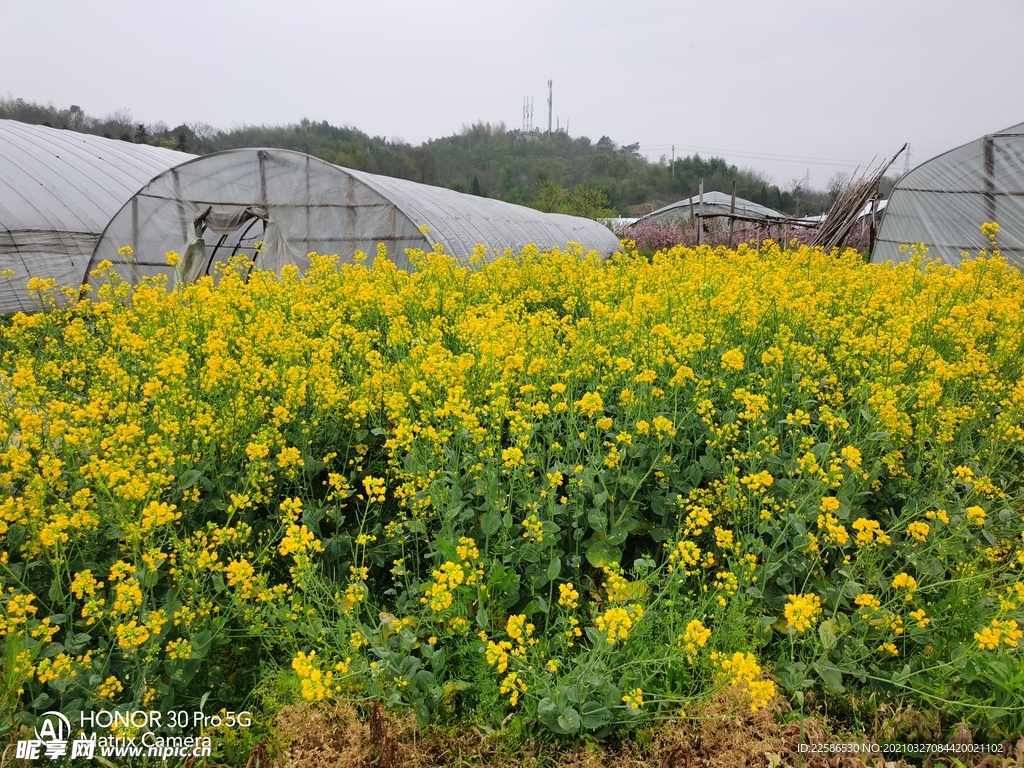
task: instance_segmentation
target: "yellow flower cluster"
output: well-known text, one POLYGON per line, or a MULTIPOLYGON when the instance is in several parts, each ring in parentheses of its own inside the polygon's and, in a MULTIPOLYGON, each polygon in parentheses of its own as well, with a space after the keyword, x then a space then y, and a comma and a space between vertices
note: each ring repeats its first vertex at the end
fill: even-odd
POLYGON ((558 604, 563 607, 570 609, 574 609, 578 606, 579 594, 571 582, 559 584, 559 595, 558 604))
POLYGON ((850 539, 849 534, 845 526, 833 515, 829 514, 819 514, 817 521, 817 529, 824 534, 824 538, 827 542, 834 543, 841 547, 846 545, 850 539))
POLYGON ((701 561, 702 553, 699 547, 692 540, 685 540, 679 542, 669 553, 669 562, 667 569, 669 573, 673 573, 677 568, 681 568, 681 571, 684 577, 689 576, 692 569, 698 567, 701 561))
POLYGON ((974 634, 974 638, 982 649, 989 650, 996 650, 1002 643, 1011 648, 1017 648, 1024 634, 1015 620, 1003 620, 993 619, 991 625, 974 634))
POLYGON ((913 599, 915 590, 917 589, 917 582, 915 578, 902 571, 894 577, 892 583, 892 588, 899 590, 906 590, 905 599, 909 601, 913 599))
POLYGON ((292 524, 288 528, 278 547, 280 554, 284 556, 291 555, 298 558, 309 553, 322 551, 323 545, 305 525, 292 524))
POLYGON ((721 367, 726 370, 731 371, 741 371, 745 363, 745 359, 741 348, 733 348, 722 354, 721 359, 721 367))
POLYGON ((689 660, 692 662, 699 649, 704 647, 710 639, 712 633, 700 620, 694 619, 687 624, 684 634, 680 638, 683 643, 689 660))
POLYGON ((465 583, 473 584, 477 575, 471 570, 467 579, 466 571, 462 564, 448 561, 432 572, 433 580, 425 586, 425 596, 421 598, 420 602, 428 606, 436 613, 452 607, 454 591, 461 585, 465 583))
POLYGON ((724 656, 717 653, 712 653, 712 660, 718 667, 731 686, 743 690, 749 700, 751 711, 756 711, 767 706, 776 695, 776 687, 773 681, 759 679, 762 673, 761 667, 754 656, 750 653, 736 652, 730 657, 724 656))
POLYGON ((542 543, 544 539, 543 532, 543 524, 539 519, 536 514, 530 514, 522 523, 523 530, 522 537, 530 541, 537 543, 542 543))
POLYGON ((629 691, 621 698, 629 711, 635 712, 644 706, 643 693, 641 688, 638 687, 629 691))
POLYGON ((852 524, 853 529, 857 532, 856 537, 857 544, 861 546, 866 546, 874 544, 883 545, 891 544, 891 538, 881 528, 880 524, 876 521, 861 517, 855 520, 852 524))
POLYGON ((144 533, 153 529, 181 519, 183 513, 174 506, 163 502, 158 502, 154 501, 147 505, 142 514, 141 528, 144 533))
POLYGON ((624 607, 613 607, 606 610, 595 619, 595 625, 598 630, 605 635, 607 644, 614 645, 620 641, 624 641, 628 638, 630 631, 642 618, 644 614, 643 608, 638 604, 634 603, 624 607))
POLYGON ((123 685, 116 676, 108 676, 103 683, 98 686, 97 693, 101 699, 113 700, 119 694, 124 690, 123 685))
POLYGON ((915 521, 908 524, 907 529, 908 534, 914 539, 920 542, 926 542, 931 529, 928 523, 921 521, 915 521))
POLYGON ((371 502, 382 503, 386 500, 386 481, 382 478, 376 478, 372 476, 368 476, 363 479, 363 483, 367 500, 371 502))
POLYGON ((503 695, 508 695, 510 706, 515 707, 518 703, 520 694, 527 692, 527 687, 521 676, 516 672, 509 672, 502 681, 499 687, 499 692, 503 695))
POLYGON ((302 697, 307 701, 313 702, 322 701, 331 697, 333 693, 331 686, 333 678, 333 672, 329 671, 325 674, 320 670, 316 656, 316 650, 307 653, 299 652, 292 662, 292 669, 299 675, 302 697))
POLYGON ((809 593, 805 594, 790 595, 784 609, 784 613, 787 620, 787 626, 799 633, 806 631, 814 625, 821 612, 821 600, 816 594, 809 593))

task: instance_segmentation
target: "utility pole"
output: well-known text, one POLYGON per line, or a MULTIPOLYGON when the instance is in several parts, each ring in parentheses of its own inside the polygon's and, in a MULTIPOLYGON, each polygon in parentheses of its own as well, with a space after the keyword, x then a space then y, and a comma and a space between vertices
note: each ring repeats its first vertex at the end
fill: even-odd
POLYGON ((548 101, 549 111, 548 134, 550 138, 552 131, 553 100, 553 81, 549 78, 548 82, 549 92, 548 101))
POLYGON ((671 175, 674 181, 675 176, 674 157, 674 145, 672 145, 672 158, 671 171, 671 175))

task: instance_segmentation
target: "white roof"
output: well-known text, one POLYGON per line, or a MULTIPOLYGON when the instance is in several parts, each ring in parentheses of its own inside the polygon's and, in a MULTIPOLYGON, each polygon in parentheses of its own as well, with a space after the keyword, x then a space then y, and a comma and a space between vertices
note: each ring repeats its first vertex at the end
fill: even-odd
MULTIPOLYGON (((858 214, 858 219, 862 218, 871 214, 872 212, 872 203, 868 202, 858 214)), ((878 200, 876 209, 875 210, 876 214, 884 211, 888 204, 888 200, 878 200)))
MULTIPOLYGON (((254 258, 253 244, 260 239, 283 244, 274 258, 306 268, 308 253, 336 254, 349 262, 357 249, 372 256, 378 242, 387 244, 389 257, 402 269, 408 266, 405 250, 443 245, 445 252, 466 263, 479 242, 500 253, 507 247, 518 253, 526 245, 565 247, 570 240, 610 256, 619 246, 619 240, 608 228, 593 220, 539 211, 488 198, 459 193, 449 189, 339 167, 303 153, 288 150, 246 148, 206 155, 169 169, 153 178, 112 218, 97 245, 91 261, 111 260, 126 275, 166 274, 173 283, 174 273, 166 264, 164 254, 169 248, 182 252, 189 238, 189 224, 210 205, 217 215, 234 215, 256 206, 267 213, 267 225, 255 223, 219 236, 207 230, 208 259, 203 271, 241 251, 254 258), (126 264, 117 252, 125 244, 134 248, 133 265, 126 264)), ((266 266, 270 246, 266 244, 260 266, 266 266)))
POLYGON ((922 243, 928 247, 929 255, 954 265, 961 263, 964 251, 971 255, 992 246, 980 230, 982 223, 995 221, 999 224, 998 246, 1009 261, 1024 267, 1024 122, 953 149, 918 166, 902 177, 892 190, 871 256, 871 262, 904 261, 912 254, 900 252, 900 246, 922 243))
MULTIPOLYGON (((701 203, 701 199, 699 195, 666 206, 642 217, 640 221, 651 219, 658 220, 672 218, 689 218, 691 207, 696 213, 701 203)), ((785 219, 785 215, 767 207, 736 196, 735 201, 735 212, 746 216, 770 219, 785 219)), ((703 194, 703 204, 705 212, 728 212, 730 208, 732 199, 730 194, 714 191, 710 191, 703 194)))
POLYGON ((190 159, 192 155, 147 145, 140 145, 67 130, 60 130, 8 120, 0 120, 0 226, 9 231, 28 229, 47 229, 65 231, 99 232, 122 205, 152 177, 172 166, 190 159))
POLYGON ((85 268, 99 234, 122 205, 153 176, 194 156, 166 149, 0 119, 0 269, 12 269, 16 275, 10 279, 0 279, 0 313, 38 308, 38 302, 23 289, 30 276, 56 278, 61 285, 78 285, 83 282, 85 268))

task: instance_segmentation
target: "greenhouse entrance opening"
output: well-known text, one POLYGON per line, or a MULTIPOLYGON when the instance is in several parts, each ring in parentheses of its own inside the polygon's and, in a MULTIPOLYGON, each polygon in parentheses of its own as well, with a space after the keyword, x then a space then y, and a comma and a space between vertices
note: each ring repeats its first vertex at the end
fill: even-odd
POLYGON ((255 265, 257 260, 275 262, 292 258, 276 226, 271 222, 268 210, 259 206, 248 206, 242 209, 232 208, 215 210, 211 204, 198 214, 190 224, 189 239, 183 259, 182 271, 188 281, 205 274, 213 274, 213 266, 218 263, 226 263, 241 254, 249 261, 249 272, 255 265), (268 254, 268 233, 271 240, 268 254))

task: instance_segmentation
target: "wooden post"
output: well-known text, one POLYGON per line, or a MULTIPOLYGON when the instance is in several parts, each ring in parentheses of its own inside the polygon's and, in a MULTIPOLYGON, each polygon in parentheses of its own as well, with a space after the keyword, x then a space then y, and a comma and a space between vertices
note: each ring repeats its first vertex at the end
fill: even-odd
POLYGON ((691 196, 689 187, 687 187, 687 192, 686 192, 689 204, 689 209, 690 215, 689 226, 692 227, 695 221, 694 213, 694 209, 693 196, 691 196))
POLYGON ((730 207, 729 232, 728 239, 728 248, 732 248, 733 244, 734 224, 734 220, 733 215, 735 212, 737 183, 735 178, 732 185, 732 193, 730 207))
POLYGON ((875 218, 879 199, 877 195, 872 199, 872 203, 870 215, 871 217, 869 233, 869 260, 870 258, 870 254, 873 249, 876 233, 876 227, 875 218))
POLYGON ((704 210, 703 206, 704 184, 702 178, 699 188, 699 201, 698 220, 697 224, 698 228, 698 237, 697 242, 698 246, 703 244, 704 240, 703 235, 703 218, 704 210))

